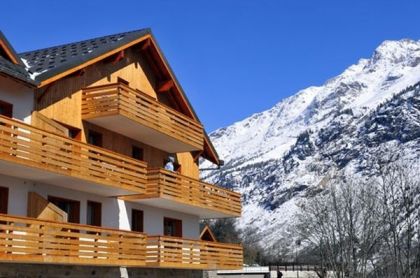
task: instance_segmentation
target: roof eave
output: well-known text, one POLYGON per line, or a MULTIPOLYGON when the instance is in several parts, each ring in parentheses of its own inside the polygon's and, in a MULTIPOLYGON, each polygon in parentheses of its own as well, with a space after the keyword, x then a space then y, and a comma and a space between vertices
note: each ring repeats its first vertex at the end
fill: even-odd
POLYGON ((27 79, 21 78, 15 75, 8 73, 9 72, 0 71, 0 75, 3 75, 13 79, 17 81, 18 82, 23 83, 28 87, 33 88, 37 88, 38 84, 36 81, 27 79))
POLYGON ((23 62, 22 61, 19 57, 14 49, 5 36, 2 32, 1 30, 0 33, 0 47, 2 47, 5 51, 11 61, 15 64, 21 65, 24 66, 23 62))

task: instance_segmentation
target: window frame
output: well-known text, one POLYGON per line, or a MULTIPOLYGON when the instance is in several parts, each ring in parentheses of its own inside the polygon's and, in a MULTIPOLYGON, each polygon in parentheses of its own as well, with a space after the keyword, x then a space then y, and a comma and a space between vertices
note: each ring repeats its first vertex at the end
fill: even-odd
POLYGON ((100 227, 102 224, 102 204, 103 203, 99 202, 89 200, 87 201, 86 212, 86 223, 87 225, 96 226, 100 227), (92 214, 94 215, 89 215, 90 212, 94 213, 92 214), (91 222, 92 218, 94 220, 91 222))
POLYGON ((9 188, 7 187, 0 186, 0 213, 5 214, 9 213, 8 212, 9 194, 9 188))
POLYGON ((73 223, 80 223, 80 201, 70 199, 54 196, 48 195, 48 202, 50 202, 57 206, 57 207, 61 209, 59 205, 56 203, 54 202, 66 202, 70 204, 72 211, 72 213, 69 213, 65 211, 68 215, 68 222, 73 223))
POLYGON ((6 117, 12 118, 13 116, 13 104, 5 101, 4 100, 0 100, 0 113, 3 108, 4 108, 5 112, 1 113, 0 114, 6 117))
POLYGON ((131 216, 131 230, 133 231, 140 232, 144 232, 144 211, 139 209, 132 209, 131 216), (139 218, 135 217, 135 214, 140 215, 141 215, 140 219, 141 219, 140 223, 134 222, 136 221, 134 220, 139 218))
POLYGON ((182 225, 182 220, 168 217, 164 217, 163 222, 163 232, 164 236, 181 237, 183 236, 182 225), (171 223, 172 225, 172 229, 173 229, 171 233, 167 233, 166 229, 167 225, 167 223, 171 223))

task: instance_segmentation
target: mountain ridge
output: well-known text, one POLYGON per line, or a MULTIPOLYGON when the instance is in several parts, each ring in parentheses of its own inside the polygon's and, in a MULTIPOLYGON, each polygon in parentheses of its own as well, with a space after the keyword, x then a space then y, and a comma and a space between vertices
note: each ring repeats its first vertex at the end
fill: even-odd
POLYGON ((299 201, 309 197, 333 169, 347 169, 352 172, 362 174, 369 169, 369 162, 379 153, 400 151, 404 158, 418 160, 420 140, 420 41, 405 39, 397 41, 385 41, 378 46, 369 59, 361 59, 338 75, 326 81, 323 85, 308 87, 281 101, 269 109, 252 115, 245 119, 211 133, 210 137, 226 165, 222 169, 205 173, 204 179, 240 191, 243 195, 243 216, 238 223, 239 228, 255 226, 260 236, 272 247, 291 224, 299 201))

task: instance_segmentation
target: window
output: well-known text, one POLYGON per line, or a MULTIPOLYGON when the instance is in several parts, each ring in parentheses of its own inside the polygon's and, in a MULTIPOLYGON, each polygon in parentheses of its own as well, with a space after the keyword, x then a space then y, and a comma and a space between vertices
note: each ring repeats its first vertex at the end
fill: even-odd
POLYGON ((8 201, 9 189, 6 187, 0 187, 0 213, 6 214, 8 211, 8 201))
POLYGON ((101 226, 101 203, 92 201, 88 201, 87 204, 87 219, 86 224, 96 226, 101 226))
POLYGON ((142 232, 144 231, 143 228, 144 214, 142 210, 140 210, 132 209, 132 223, 131 227, 132 231, 142 232))
POLYGON ((80 202, 78 201, 71 200, 57 197, 49 196, 48 197, 48 201, 52 203, 58 207, 62 210, 67 213, 68 217, 68 222, 76 223, 80 223, 80 202))
POLYGON ((139 160, 143 160, 143 149, 139 147, 135 146, 132 146, 132 158, 139 160))
POLYGON ((11 104, 0 100, 0 115, 1 115, 12 118, 13 114, 13 105, 11 104))
POLYGON ((87 140, 89 144, 94 145, 100 147, 102 147, 102 135, 101 133, 90 130, 89 129, 88 136, 88 140, 87 140))
POLYGON ((164 217, 164 235, 167 236, 182 237, 182 222, 181 220, 164 217))

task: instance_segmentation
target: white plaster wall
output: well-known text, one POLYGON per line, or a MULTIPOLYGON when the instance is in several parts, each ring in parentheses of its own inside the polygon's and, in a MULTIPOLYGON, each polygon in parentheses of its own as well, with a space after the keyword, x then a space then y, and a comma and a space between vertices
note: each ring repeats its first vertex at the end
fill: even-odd
POLYGON ((104 197, 93 194, 82 192, 45 184, 41 184, 30 181, 27 181, 8 176, 0 175, 0 186, 7 187, 9 188, 9 193, 8 214, 17 215, 27 216, 27 202, 28 192, 32 191, 37 193, 47 199, 50 196, 60 197, 77 201, 80 201, 80 223, 84 224, 86 223, 87 209, 87 201, 93 201, 102 203, 102 225, 108 227, 119 228, 117 199, 113 198, 104 197))
POLYGON ((97 195, 45 184, 34 183, 34 182, 3 175, 0 175, 0 186, 9 188, 8 214, 15 215, 27 216, 27 202, 28 192, 32 191, 37 193, 47 199, 49 195, 73 200, 80 201, 80 223, 85 225, 87 213, 87 202, 88 200, 102 203, 102 226, 127 230, 131 230, 131 209, 136 209, 143 210, 144 214, 144 232, 150 235, 163 235, 163 218, 168 217, 182 220, 183 230, 183 237, 193 239, 199 239, 199 217, 177 212, 143 205, 131 202, 128 202, 109 197, 104 197, 97 195))
POLYGON ((0 75, 0 100, 13 104, 13 118, 19 119, 27 123, 31 123, 31 115, 33 108, 34 97, 34 93, 33 89, 26 86, 9 78, 0 75))
POLYGON ((174 211, 162 209, 154 207, 144 205, 132 202, 125 202, 120 200, 120 201, 125 203, 120 207, 125 208, 125 213, 123 209, 119 212, 124 215, 124 216, 119 219, 123 220, 120 227, 122 229, 127 229, 126 223, 131 223, 131 210, 136 209, 143 210, 144 214, 144 232, 150 235, 163 235, 163 221, 164 217, 167 217, 182 220, 182 230, 184 238, 193 239, 198 239, 200 234, 199 227, 199 216, 191 215, 174 211))

